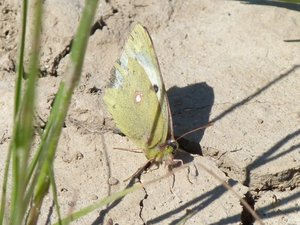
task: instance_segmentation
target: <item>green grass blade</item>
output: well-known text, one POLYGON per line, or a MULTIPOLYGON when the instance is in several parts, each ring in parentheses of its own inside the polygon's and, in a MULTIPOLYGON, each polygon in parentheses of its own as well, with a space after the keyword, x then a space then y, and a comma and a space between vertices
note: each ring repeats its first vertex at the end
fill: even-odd
POLYGON ((55 205, 56 211, 58 217, 59 223, 58 221, 59 225, 61 225, 61 219, 62 221, 61 216, 60 209, 58 199, 56 184, 53 170, 52 169, 51 176, 51 184, 53 196, 55 205))
POLYGON ((5 168, 3 178, 3 182, 1 198, 0 219, 0 225, 2 225, 4 220, 4 215, 6 203, 7 184, 8 180, 8 176, 9 168, 10 164, 11 156, 12 149, 10 148, 9 147, 8 154, 6 160, 5 168))
MULTIPOLYGON (((39 62, 40 38, 41 25, 42 7, 42 3, 37 0, 34 4, 33 11, 34 19, 31 43, 31 57, 29 63, 29 68, 27 86, 25 90, 24 95, 19 107, 15 106, 18 110, 15 118, 12 141, 11 144, 13 164, 12 171, 13 169, 12 200, 11 204, 10 224, 21 224, 28 206, 23 200, 26 189, 25 181, 29 155, 33 138, 33 127, 34 113, 36 89, 35 88, 38 74, 39 62)), ((23 73, 21 67, 20 74, 23 73)))
MULTIPOLYGON (((24 60, 25 38, 26 30, 27 18, 28 4, 27 0, 24 0, 22 6, 22 17, 21 38, 20 43, 19 54, 17 72, 17 76, 15 89, 14 110, 14 120, 19 110, 21 98, 22 89, 23 67, 24 60)), ((3 182, 1 198, 0 213, 0 225, 2 225, 3 224, 5 208, 6 200, 8 173, 11 159, 12 147, 9 147, 8 153, 6 161, 5 169, 3 178, 3 182)))
MULTIPOLYGON (((38 214, 44 197, 47 193, 49 188, 51 172, 57 145, 73 92, 79 81, 81 73, 83 62, 91 27, 98 3, 98 0, 87 0, 83 12, 77 33, 72 47, 71 56, 71 60, 67 68, 65 79, 61 82, 58 93, 56 96, 55 102, 41 142, 40 152, 37 153, 40 157, 37 164, 37 168, 33 176, 33 181, 30 185, 35 187, 33 202, 34 207, 31 209, 28 224, 34 224, 37 220, 38 214)), ((26 194, 26 200, 31 194, 30 192, 26 194)))
MULTIPOLYGON (((182 166, 182 167, 174 169, 172 173, 168 173, 165 175, 156 179, 154 179, 148 182, 143 183, 143 184, 139 183, 135 184, 131 187, 126 188, 111 195, 102 199, 94 204, 84 208, 78 211, 71 214, 65 218, 61 221, 63 225, 69 224, 71 222, 82 217, 95 210, 106 206, 107 205, 131 193, 141 189, 152 184, 164 179, 168 178, 169 176, 173 176, 173 174, 179 171, 187 168, 187 166, 182 166)), ((53 224, 56 225, 60 225, 57 223, 53 224)))
POLYGON ((24 70, 23 69, 24 62, 25 42, 26 28, 27 22, 28 2, 27 0, 24 0, 22 6, 22 19, 21 34, 21 38, 19 46, 19 53, 17 67, 17 75, 15 92, 14 109, 14 119, 19 110, 21 98, 22 90, 22 82, 24 70))
MULTIPOLYGON (((71 222, 82 217, 95 210, 96 209, 101 208, 107 205, 108 204, 113 202, 127 195, 128 194, 143 188, 144 187, 140 184, 137 184, 133 186, 125 189, 121 191, 115 193, 105 198, 94 204, 80 210, 71 214, 65 218, 61 221, 63 225, 69 224, 71 222)), ((55 225, 59 225, 59 223, 55 223, 55 225)))

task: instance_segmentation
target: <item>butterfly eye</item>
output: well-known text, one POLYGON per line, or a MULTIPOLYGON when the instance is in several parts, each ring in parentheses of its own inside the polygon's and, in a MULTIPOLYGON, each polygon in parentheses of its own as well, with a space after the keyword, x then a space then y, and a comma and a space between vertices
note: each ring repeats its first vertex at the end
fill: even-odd
POLYGON ((153 85, 154 91, 157 93, 159 89, 157 85, 155 85, 157 84, 153 85))
POLYGON ((178 143, 176 142, 178 141, 172 140, 168 140, 167 143, 167 145, 171 146, 173 149, 173 150, 177 150, 179 147, 178 143))

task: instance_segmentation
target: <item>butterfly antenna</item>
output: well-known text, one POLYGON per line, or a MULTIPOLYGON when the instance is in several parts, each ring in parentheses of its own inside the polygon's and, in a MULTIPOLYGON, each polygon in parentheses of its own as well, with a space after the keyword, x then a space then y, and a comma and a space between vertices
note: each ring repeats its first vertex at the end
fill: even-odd
POLYGON ((185 136, 189 134, 197 131, 200 130, 204 129, 213 125, 215 123, 213 122, 209 122, 209 123, 205 125, 194 129, 190 131, 185 133, 177 138, 176 137, 176 141, 177 141, 185 136))
POLYGON ((120 148, 114 147, 113 149, 122 151, 126 151, 136 153, 142 153, 144 152, 140 149, 132 149, 120 148))

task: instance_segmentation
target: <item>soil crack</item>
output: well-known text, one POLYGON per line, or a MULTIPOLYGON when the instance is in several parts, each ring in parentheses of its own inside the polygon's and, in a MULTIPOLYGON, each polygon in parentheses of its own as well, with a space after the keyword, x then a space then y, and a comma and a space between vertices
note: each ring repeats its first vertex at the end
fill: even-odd
POLYGON ((59 65, 62 59, 64 58, 70 53, 73 41, 73 38, 66 47, 65 45, 65 48, 55 57, 53 62, 52 65, 50 72, 50 75, 54 76, 58 76, 57 71, 59 65))
MULTIPOLYGON (((57 70, 62 59, 66 57, 70 52, 72 47, 73 41, 73 39, 71 39, 69 43, 65 47, 54 59, 49 73, 50 73, 51 76, 58 76, 57 70)), ((92 25, 90 35, 91 37, 97 30, 101 30, 108 25, 104 22, 115 14, 118 13, 118 9, 117 9, 112 6, 111 7, 111 13, 108 14, 104 16, 102 16, 92 25)))
POLYGON ((300 186, 300 167, 296 167, 281 171, 277 173, 271 174, 266 174, 261 176, 257 175, 253 175, 252 180, 250 187, 252 190, 256 190, 263 191, 272 190, 285 191, 286 189, 291 190, 295 188, 300 186))
POLYGON ((206 156, 206 155, 215 159, 219 169, 221 170, 230 178, 238 181, 245 186, 250 188, 250 190, 257 191, 277 190, 280 191, 291 190, 295 188, 300 186, 300 166, 292 167, 278 172, 260 173, 250 169, 249 170, 250 166, 243 168, 238 165, 231 157, 226 155, 230 152, 240 151, 240 149, 229 151, 223 151, 210 147, 202 146, 203 155, 206 156))
MULTIPOLYGON (((253 225, 253 224, 255 221, 254 217, 253 217, 249 211, 245 206, 241 204, 242 205, 241 220, 241 224, 244 225, 253 225)), ((256 197, 254 196, 248 191, 243 199, 247 202, 252 209, 255 210, 255 207, 256 197)))
MULTIPOLYGON (((144 207, 144 201, 148 198, 148 194, 145 187, 143 187, 143 189, 145 193, 144 198, 140 201, 139 206, 140 204, 140 209, 139 216, 142 221, 143 221, 143 225, 146 225, 146 223, 142 215, 144 207)), ((138 180, 142 185, 142 182, 139 178, 138 180)))
MULTIPOLYGON (((69 43, 70 44, 67 44, 63 50, 54 58, 51 69, 50 70, 50 75, 53 76, 58 76, 58 75, 57 71, 60 63, 62 59, 64 59, 71 51, 72 46, 73 42, 74 39, 71 39, 69 43)), ((104 26, 107 26, 102 17, 94 23, 91 29, 90 36, 92 36, 98 29, 102 30, 104 26)))

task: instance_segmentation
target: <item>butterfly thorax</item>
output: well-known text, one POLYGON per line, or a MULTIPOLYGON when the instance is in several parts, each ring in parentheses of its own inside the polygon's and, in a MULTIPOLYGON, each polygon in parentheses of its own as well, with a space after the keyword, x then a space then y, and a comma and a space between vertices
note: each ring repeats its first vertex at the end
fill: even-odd
POLYGON ((165 163, 169 164, 169 162, 173 161, 173 156, 174 152, 178 149, 178 143, 174 140, 170 139, 172 140, 168 140, 164 143, 157 145, 154 147, 150 149, 147 149, 147 151, 145 151, 146 156, 148 160, 152 160, 155 162, 161 163, 162 162, 167 162, 165 163))

